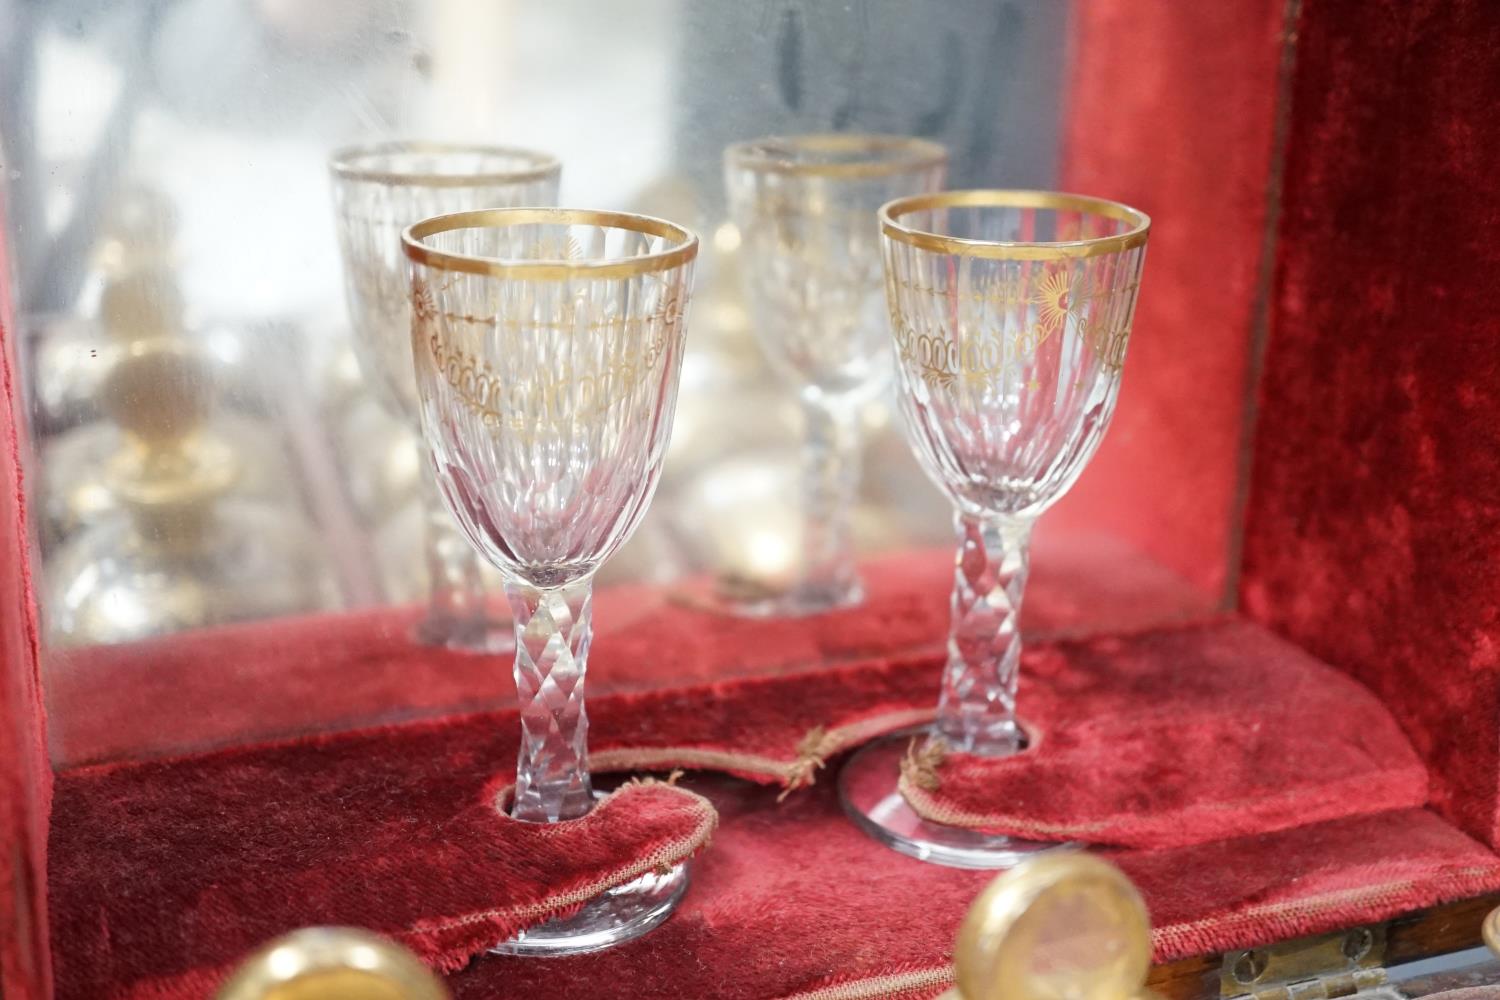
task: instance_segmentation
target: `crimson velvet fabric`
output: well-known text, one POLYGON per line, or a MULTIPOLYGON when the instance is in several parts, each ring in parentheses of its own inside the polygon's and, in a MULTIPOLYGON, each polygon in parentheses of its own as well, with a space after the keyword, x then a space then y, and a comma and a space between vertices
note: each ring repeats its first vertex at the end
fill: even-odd
MULTIPOLYGON (((515 697, 508 656, 480 657, 414 645, 408 637, 416 612, 384 610, 205 629, 140 643, 54 651, 48 679, 54 753, 64 766, 183 752, 509 705, 515 697)), ((596 595, 588 682, 593 693, 645 691, 728 679, 766 677, 823 665, 846 665, 897 654, 938 652, 946 632, 954 555, 946 548, 877 557, 864 567, 869 596, 865 604, 798 625, 717 614, 705 583, 667 590, 642 585, 605 588, 596 595)), ((1044 533, 1038 539, 1023 621, 1029 635, 1124 629, 1203 617, 1210 602, 1178 576, 1117 542, 1044 533)))
MULTIPOLYGON (((717 779, 693 782, 717 805, 723 821, 711 849, 703 853, 683 909, 654 934, 616 951, 544 964, 485 956, 448 980, 457 1000, 538 999, 592 995, 607 983, 610 996, 646 1000, 689 997, 711 1000, 819 999, 820 990, 839 985, 838 998, 929 998, 949 984, 948 963, 959 920, 992 873, 941 868, 896 855, 851 826, 827 785, 778 805, 773 794, 717 779)), ((1140 889, 1151 913, 1155 959, 1160 961, 1330 930, 1480 893, 1500 883, 1500 859, 1427 811, 1399 811, 1195 847, 1110 853, 1140 889)))
POLYGON ((48 995, 50 975, 45 916, 47 819, 52 773, 48 764, 38 669, 37 620, 31 596, 30 560, 26 543, 24 478, 21 464, 19 402, 16 386, 13 313, 5 278, 10 271, 6 253, 4 201, 0 196, 0 995, 15 1000, 43 1000, 48 995))
MULTIPOLYGON (((267 936, 311 923, 353 923, 393 933, 438 967, 453 968, 514 929, 557 910, 583 886, 618 880, 660 861, 667 843, 679 858, 697 850, 712 827, 712 814, 695 796, 658 785, 629 789, 596 837, 585 819, 547 834, 496 815, 493 798, 514 760, 518 718, 511 710, 157 761, 90 766, 63 773, 56 789, 51 857, 52 937, 62 997, 184 997, 202 994, 227 965, 267 936)), ((1304 823, 1356 814, 1415 817, 1414 838, 1438 821, 1419 811, 1424 775, 1383 709, 1348 680, 1244 622, 1225 621, 1033 645, 1025 697, 1036 705, 1073 705, 1038 745, 1076 748, 1055 758, 1027 752, 1011 785, 1044 817, 1065 818, 1107 843, 1176 844, 1279 830, 1300 815, 1304 823), (1121 756, 1119 727, 1069 735, 1066 726, 1113 718, 1145 697, 1157 704, 1139 720, 1147 735, 1121 756), (1224 691, 1256 691, 1262 680, 1286 694, 1259 714, 1225 702, 1224 691), (1332 702, 1348 725, 1326 748, 1309 747, 1301 733, 1326 731, 1332 702), (1228 824, 1184 789, 1230 788, 1217 806, 1234 811, 1228 824), (1195 734, 1199 753, 1178 759, 1170 723, 1195 734)), ((807 871, 783 855, 808 850, 827 881, 880 882, 888 865, 914 879, 903 891, 921 893, 921 872, 942 886, 951 879, 943 869, 909 863, 846 826, 819 775, 833 754, 876 733, 929 718, 942 660, 922 653, 890 655, 836 668, 602 695, 591 706, 594 764, 609 771, 685 765, 726 771, 772 787, 765 792, 704 778, 744 823, 751 859, 729 865, 779 869, 753 875, 788 887, 785 898, 762 900, 763 916, 800 940, 819 937, 826 912, 847 902, 792 888, 807 871), (863 850, 842 856, 851 837, 863 850), (804 831, 805 816, 824 817, 804 831)), ((1449 892, 1450 861, 1483 884, 1496 860, 1454 832, 1434 837, 1399 899, 1449 892)), ((1216 941, 1220 920, 1239 919, 1236 941, 1268 927, 1203 895, 1192 946, 1216 941)), ((858 975, 862 967, 827 952, 807 956, 807 976, 858 975)), ((892 910, 865 908, 847 934, 879 940, 892 910)), ((709 882, 696 890, 730 913, 741 913, 740 887, 709 882)), ((694 964, 691 951, 656 953, 663 970, 694 964)), ((782 987, 765 980, 746 995, 771 996, 782 987)), ((947 949, 942 937, 924 953, 930 964, 947 949)), ((1296 869, 1283 870, 1309 890, 1318 883, 1296 869)), ((727 936, 724 947, 772 947, 727 936)), ((956 920, 964 902, 955 897, 943 920, 956 920)), ((815 619, 784 627, 817 630, 815 619)), ((703 858, 723 849, 722 834, 703 858)))
MULTIPOLYGON (((205 997, 229 963, 258 939, 312 917, 339 917, 390 930, 395 913, 430 912, 441 893, 461 891, 508 902, 586 861, 558 857, 578 842, 535 841, 529 863, 473 836, 473 826, 447 827, 458 748, 482 745, 488 728, 456 723, 446 726, 408 726, 316 752, 307 744, 195 761, 90 770, 59 780, 53 862, 54 934, 61 999, 205 997), (419 789, 433 830, 392 801, 419 789), (408 773, 393 764, 423 750, 434 759, 408 773), (356 829, 377 843, 356 846, 348 838, 356 829), (211 776, 226 783, 205 795, 201 782, 211 776), (192 791, 180 796, 172 770, 192 791), (502 869, 520 882, 500 883, 502 869)), ((686 780, 718 809, 722 821, 711 846, 698 856, 685 905, 665 926, 638 942, 600 955, 542 962, 480 956, 449 979, 458 998, 543 998, 592 995, 607 983, 610 996, 624 998, 765 998, 802 995, 830 983, 863 984, 870 996, 887 996, 893 983, 913 981, 919 996, 932 996, 945 982, 950 945, 965 908, 991 875, 930 866, 895 854, 857 831, 843 815, 830 782, 781 801, 776 789, 700 774, 686 780)), ((1112 853, 1141 888, 1153 916, 1157 960, 1326 930, 1500 887, 1500 859, 1428 812, 1406 809, 1189 847, 1112 853)))
POLYGON ((1259 314, 1285 0, 1088 0, 1071 6, 1074 55, 1069 83, 1060 184, 1063 189, 1125 201, 1152 215, 1152 232, 1118 407, 1107 437, 1083 477, 1047 518, 1057 529, 1112 533, 1217 597, 1234 574, 1235 507, 1242 473, 1254 325, 1259 314))
POLYGON ((357 925, 394 936, 436 969, 454 969, 498 941, 653 869, 688 859, 705 844, 718 818, 701 796, 661 783, 628 783, 582 819, 550 826, 513 821, 497 807, 510 782, 494 777, 493 761, 514 759, 515 717, 506 725, 420 726, 220 754, 199 760, 90 768, 60 778, 55 801, 50 879, 58 997, 204 997, 232 964, 269 938, 306 925, 357 925))
POLYGON ((1227 622, 1056 644, 1025 656, 1019 705, 1033 743, 1025 753, 1000 760, 951 753, 922 774, 902 778, 903 793, 918 813, 935 821, 1024 837, 1144 847, 1178 846, 1365 813, 1426 804, 1427 771, 1380 702, 1356 682, 1251 624, 1227 622))
POLYGON ((1500 499, 1500 170, 1500 115, 1500 5, 1484 0, 1318 0, 1302 5, 1270 333, 1262 384, 1245 543, 1242 607, 1320 657, 1363 681, 1389 706, 1430 768, 1434 808, 1476 837, 1500 845, 1500 499))

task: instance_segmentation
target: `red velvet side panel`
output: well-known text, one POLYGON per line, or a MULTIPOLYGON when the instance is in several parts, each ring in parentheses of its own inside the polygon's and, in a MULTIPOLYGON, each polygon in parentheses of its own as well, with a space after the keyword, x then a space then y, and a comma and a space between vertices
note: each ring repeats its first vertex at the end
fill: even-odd
POLYGON ((1300 25, 1271 330, 1263 379, 1247 527, 1242 603, 1249 613, 1362 680, 1384 699, 1430 766, 1434 806, 1466 831, 1492 844, 1500 843, 1500 398, 1500 117, 1500 6, 1488 0, 1307 0, 1300 25))
POLYGON ((36 618, 30 595, 30 573, 20 452, 20 404, 11 333, 13 312, 8 291, 10 272, 5 246, 4 205, 0 199, 0 994, 10 1000, 43 1000, 50 996, 49 948, 47 941, 45 855, 52 775, 47 760, 39 680, 36 618))
POLYGON ((1076 487, 1048 519, 1060 527, 1111 531, 1217 597, 1225 586, 1241 450, 1248 366, 1265 231, 1284 0, 1214 0, 1195 4, 1170 0, 1091 0, 1073 5, 1075 50, 1062 178, 1062 188, 1126 201, 1154 216, 1147 260, 1118 412, 1104 444, 1076 487))

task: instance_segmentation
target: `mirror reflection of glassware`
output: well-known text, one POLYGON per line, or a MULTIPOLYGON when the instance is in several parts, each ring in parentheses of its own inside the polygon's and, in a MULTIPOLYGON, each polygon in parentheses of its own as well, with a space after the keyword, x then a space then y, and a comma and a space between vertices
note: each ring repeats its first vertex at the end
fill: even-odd
MULTIPOLYGON (((556 203, 561 167, 556 159, 543 153, 492 146, 396 142, 342 150, 334 154, 330 165, 349 310, 356 349, 365 378, 391 414, 416 431, 418 403, 412 369, 407 274, 400 247, 400 231, 417 221, 442 214, 479 208, 552 205, 556 203)), ((463 649, 492 650, 510 648, 510 625, 490 608, 475 553, 461 540, 444 510, 429 471, 422 474, 425 560, 429 582, 427 610, 415 633, 422 643, 463 649)))
MULTIPOLYGON (((91 373, 88 382, 94 387, 90 406, 97 408, 111 366, 135 343, 158 338, 176 338, 202 345, 199 356, 204 365, 203 376, 218 384, 224 377, 223 366, 196 332, 184 328, 184 304, 172 271, 159 267, 148 267, 114 276, 105 286, 99 304, 98 331, 69 345, 69 367, 91 373)), ((109 460, 126 446, 127 432, 112 420, 96 420, 58 433, 45 442, 42 468, 44 528, 47 541, 62 540, 113 515, 119 508, 117 495, 103 474, 109 460)), ((296 482, 295 470, 274 429, 262 420, 218 406, 205 418, 210 424, 203 430, 233 447, 239 471, 233 489, 236 496, 287 508, 289 517, 298 513, 298 506, 288 491, 288 484, 296 482)))
POLYGON ((748 294, 757 337, 773 370, 798 391, 804 415, 800 563, 795 581, 778 592, 756 593, 755 581, 727 581, 728 589, 740 588, 738 610, 750 614, 810 614, 860 602, 863 592, 855 564, 851 519, 858 493, 861 444, 860 410, 888 385, 890 365, 881 298, 880 246, 874 211, 889 199, 939 189, 946 172, 946 150, 929 141, 895 136, 832 134, 763 139, 729 146, 725 154, 725 174, 731 214, 741 232, 748 294))
MULTIPOLYGON (((1072 485, 1096 450, 1115 407, 1144 261, 1150 219, 1138 210, 1100 199, 1033 191, 959 191, 897 199, 880 210, 887 290, 897 361, 897 394, 909 442, 925 472, 953 504, 958 541, 948 649, 936 720, 917 754, 930 762, 948 751, 998 757, 1016 753, 1026 743, 1014 711, 1021 646, 1019 619, 1027 576, 1029 539, 1036 519, 1072 485)), ((1006 867, 1028 853, 1052 847, 923 819, 902 796, 902 764, 911 736, 899 735, 870 745, 847 764, 839 779, 846 809, 866 830, 904 854, 963 867, 1006 867)))
MULTIPOLYGON (((515 209, 458 213, 414 224, 402 237, 411 265, 412 344, 424 436, 444 500, 469 541, 502 572, 515 623, 515 673, 523 727, 512 815, 527 822, 557 822, 585 815, 595 801, 588 769, 584 681, 591 634, 592 579, 598 568, 633 534, 657 486, 671 431, 684 346, 685 314, 698 242, 688 230, 660 220, 630 214, 573 210, 515 209)), ((666 874, 652 873, 596 898, 575 915, 530 929, 495 950, 513 954, 564 954, 596 950, 643 934, 667 918, 686 888, 686 870, 680 865, 666 874)))
POLYGON ((108 460, 103 477, 117 510, 63 545, 48 564, 50 632, 59 645, 122 642, 190 628, 328 609, 337 605, 337 588, 314 531, 296 511, 236 496, 235 487, 242 468, 233 444, 213 433, 211 418, 216 404, 211 362, 195 344, 168 336, 136 340, 122 349, 101 386, 101 404, 121 433, 121 446, 108 460))

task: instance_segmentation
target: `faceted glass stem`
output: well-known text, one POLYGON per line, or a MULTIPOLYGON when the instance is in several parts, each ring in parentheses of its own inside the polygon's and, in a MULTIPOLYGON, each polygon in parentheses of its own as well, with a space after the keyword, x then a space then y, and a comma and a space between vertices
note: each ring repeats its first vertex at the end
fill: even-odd
POLYGON ((430 644, 482 648, 489 638, 490 627, 479 560, 475 549, 459 532, 440 495, 433 472, 428 463, 422 462, 421 493, 424 555, 429 583, 429 601, 425 618, 418 628, 422 640, 430 644))
POLYGON ((590 811, 593 802, 587 757, 587 720, 584 701, 586 664, 591 637, 592 580, 587 580, 544 591, 524 584, 507 583, 506 590, 515 619, 516 652, 514 672, 520 704, 522 732, 512 816, 527 822, 553 822, 580 817, 590 811))
POLYGON ((1019 619, 1028 570, 1028 553, 1032 522, 997 517, 983 518, 960 514, 954 518, 959 538, 953 594, 948 652, 934 734, 954 750, 988 756, 1001 756, 1018 751, 1023 741, 1014 713, 1021 646, 1019 619))
POLYGON ((852 516, 858 494, 861 442, 856 412, 845 406, 831 406, 821 399, 804 398, 805 425, 802 458, 802 549, 803 567, 795 598, 809 610, 857 602, 861 595, 852 534, 852 516))

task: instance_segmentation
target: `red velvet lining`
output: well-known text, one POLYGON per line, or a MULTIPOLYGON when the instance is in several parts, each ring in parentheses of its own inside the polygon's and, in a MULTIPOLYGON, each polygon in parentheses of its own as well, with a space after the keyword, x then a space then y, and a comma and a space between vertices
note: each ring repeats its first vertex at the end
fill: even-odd
MULTIPOLYGON (((620 950, 547 964, 485 957, 449 979, 457 1000, 588 996, 606 982, 611 996, 639 1000, 691 997, 707 1000, 757 1000, 800 995, 827 984, 872 983, 874 996, 931 997, 942 988, 957 925, 969 903, 993 874, 939 868, 896 855, 850 826, 828 786, 777 806, 771 792, 699 777, 693 785, 706 792, 721 812, 722 826, 697 866, 695 883, 680 912, 651 936, 620 950), (905 993, 889 989, 902 973, 934 984, 905 993)), ((1156 959, 1161 961, 1335 929, 1500 887, 1500 859, 1428 812, 1404 810, 1209 845, 1113 855, 1143 891, 1155 926, 1156 959)))
MULTIPOLYGON (((436 963, 454 963, 505 933, 507 915, 578 882, 590 868, 585 855, 558 838, 553 854, 513 837, 536 829, 498 822, 482 789, 514 759, 517 718, 509 711, 155 762, 98 766, 67 773, 58 780, 52 840, 53 940, 63 997, 103 997, 142 982, 163 996, 187 995, 260 938, 309 923, 357 923, 403 934, 436 963), (458 939, 413 933, 420 924, 504 906, 458 939)), ((1329 760, 1346 779, 1356 765, 1349 747, 1308 748, 1294 731, 1325 731, 1330 711, 1346 715, 1350 733, 1364 727, 1369 800, 1353 795, 1300 796, 1305 819, 1393 804, 1378 798, 1385 780, 1409 795, 1405 747, 1381 708, 1346 679, 1239 622, 1033 645, 1025 696, 1035 703, 1076 701, 1083 715, 1108 718, 1154 697, 1155 717, 1188 727, 1222 725, 1226 691, 1254 694, 1261 679, 1285 693, 1285 704, 1267 696, 1264 715, 1238 711, 1228 722, 1263 733, 1266 743, 1230 744, 1260 751, 1286 740, 1309 754, 1303 759, 1204 757, 1179 762, 1200 786, 1237 782, 1271 797, 1277 809, 1238 802, 1234 830, 1286 821, 1285 788, 1320 788, 1329 760), (1256 767, 1292 770, 1252 779, 1256 767)), ((595 765, 619 769, 678 763, 725 769, 773 784, 807 784, 826 756, 869 735, 929 715, 940 661, 920 654, 810 672, 598 696, 591 711, 595 765)), ((801 827, 830 808, 826 787, 793 795, 780 810, 756 793, 702 778, 725 795, 746 824, 770 837, 753 863, 773 867, 783 840, 864 838, 825 818, 801 827)), ((1120 821, 1120 787, 1089 778, 1113 749, 1099 734, 1075 734, 1077 744, 1096 747, 1045 773, 1055 795, 1034 802, 1041 814, 1120 821)), ((667 833, 628 814, 594 867, 619 867, 650 852, 654 839, 701 829, 702 813, 678 810, 667 833)), ((1147 771, 1115 775, 1142 813, 1172 814, 1188 829, 1199 814, 1178 796, 1184 786, 1147 771)), ((871 843, 841 869, 843 880, 876 885, 905 871, 907 862, 871 843)), ((799 895, 781 900, 780 919, 806 921, 805 939, 842 899, 813 903, 799 895)), ((1408 894, 1450 891, 1419 851, 1408 894)), ((1240 919, 1235 912, 1209 908, 1191 946, 1218 939, 1218 920, 1240 919)), ((1274 908, 1239 925, 1242 936, 1284 915, 1274 908)), ((718 906, 735 906, 733 890, 698 888, 718 906)), ((861 968, 827 954, 820 975, 861 968)), ((1227 829, 1217 818, 1196 828, 1199 838, 1227 829)), ((799 862, 773 878, 806 876, 799 862)), ((1318 886, 1304 873, 1294 893, 1318 886)), ((949 874, 920 865, 943 885, 949 874)), ((1055 736, 1060 745, 1074 738, 1061 726, 1055 736)))
MULTIPOLYGON (((439 851, 424 843, 426 870, 396 877, 340 852, 335 825, 379 828, 366 811, 387 808, 390 771, 375 761, 364 799, 331 811, 311 786, 283 783, 275 813, 223 792, 174 803, 166 793, 145 799, 136 766, 63 777, 58 787, 54 931, 61 1000, 123 997, 202 998, 217 980, 223 962, 242 956, 250 941, 289 926, 288 906, 349 907, 384 913, 383 892, 399 885, 418 893, 465 878, 489 882, 486 869, 455 853, 478 845, 454 840, 439 851), (292 840, 259 882, 232 877, 219 864, 226 855, 267 854, 262 839, 296 814, 302 802, 326 835, 292 840), (97 818, 116 826, 83 829, 97 818)), ((930 866, 893 854, 847 823, 829 783, 778 804, 776 791, 698 775, 689 784, 709 797, 723 817, 712 846, 695 863, 694 882, 682 910, 662 928, 636 944, 592 957, 543 962, 482 957, 450 979, 458 998, 584 996, 606 982, 618 998, 762 998, 797 994, 830 981, 858 981, 918 970, 941 978, 959 917, 989 875, 930 866)), ((1255 944, 1376 919, 1500 888, 1500 859, 1428 812, 1407 809, 1205 845, 1113 854, 1143 891, 1153 916, 1158 961, 1255 944)), ((443 727, 416 727, 433 755, 432 783, 444 785, 443 727)), ((409 812, 379 833, 388 845, 412 836, 409 812)), ((233 769, 248 775, 269 761, 264 752, 238 755, 233 769)), ((555 873, 558 857, 538 855, 535 871, 555 873)), ((492 889, 494 901, 510 903, 523 888, 492 889)), ((303 781, 317 781, 317 768, 302 768, 303 781)), ((159 772, 148 787, 164 791, 159 772)))
MULTIPOLYGON (((417 647, 407 639, 413 612, 385 610, 202 630, 141 643, 55 652, 47 686, 54 717, 54 754, 65 766, 192 750, 512 704, 514 696, 508 660, 417 647)), ((769 622, 710 613, 697 586, 668 591, 642 585, 603 589, 596 597, 589 677, 590 692, 641 691, 860 662, 872 657, 939 650, 947 627, 953 552, 939 549, 886 556, 865 565, 870 599, 860 607, 809 620, 769 622)), ((1043 534, 1038 540, 1035 571, 1025 607, 1025 629, 1034 636, 1091 628, 1119 630, 1203 616, 1208 602, 1180 578, 1114 542, 1043 534)))
POLYGON ((37 619, 31 596, 31 581, 21 449, 21 406, 15 379, 12 305, 9 297, 4 202, 0 196, 0 995, 18 1000, 44 1000, 51 990, 46 931, 46 844, 52 773, 47 761, 44 716, 38 667, 37 619))
POLYGON ((1248 612, 1369 685, 1393 712, 1430 768, 1434 806, 1464 830, 1500 845, 1500 444, 1500 356, 1495 330, 1500 307, 1500 175, 1494 167, 1500 152, 1500 6, 1486 0, 1322 0, 1302 5, 1271 330, 1262 386, 1246 541, 1242 601, 1248 612))
POLYGON ((494 760, 513 760, 517 720, 513 717, 450 727, 424 726, 221 754, 190 761, 92 768, 59 777, 55 802, 51 871, 54 946, 60 997, 99 998, 117 995, 197 997, 232 964, 269 937, 306 925, 355 925, 390 934, 436 968, 454 968, 515 931, 572 909, 600 891, 693 855, 706 842, 717 820, 711 806, 697 795, 662 784, 627 784, 582 820, 550 826, 521 823, 498 813, 495 801, 509 781, 492 779, 494 760))
POLYGON ((1218 598, 1232 570, 1233 513, 1244 444, 1244 402, 1263 251, 1285 0, 1090 0, 1072 5, 1073 47, 1061 182, 1064 189, 1123 200, 1153 215, 1151 239, 1118 410, 1098 455, 1070 493, 1046 519, 1060 529, 1112 532, 1218 598))
POLYGON ((1176 846, 1296 826, 1352 815, 1426 804, 1426 769, 1380 702, 1355 682, 1249 623, 1223 624, 1061 643, 1025 656, 1020 706, 1035 745, 1023 755, 999 761, 952 753, 930 772, 902 782, 905 795, 919 813, 937 821, 1039 839, 1068 839, 1140 847, 1176 846))

